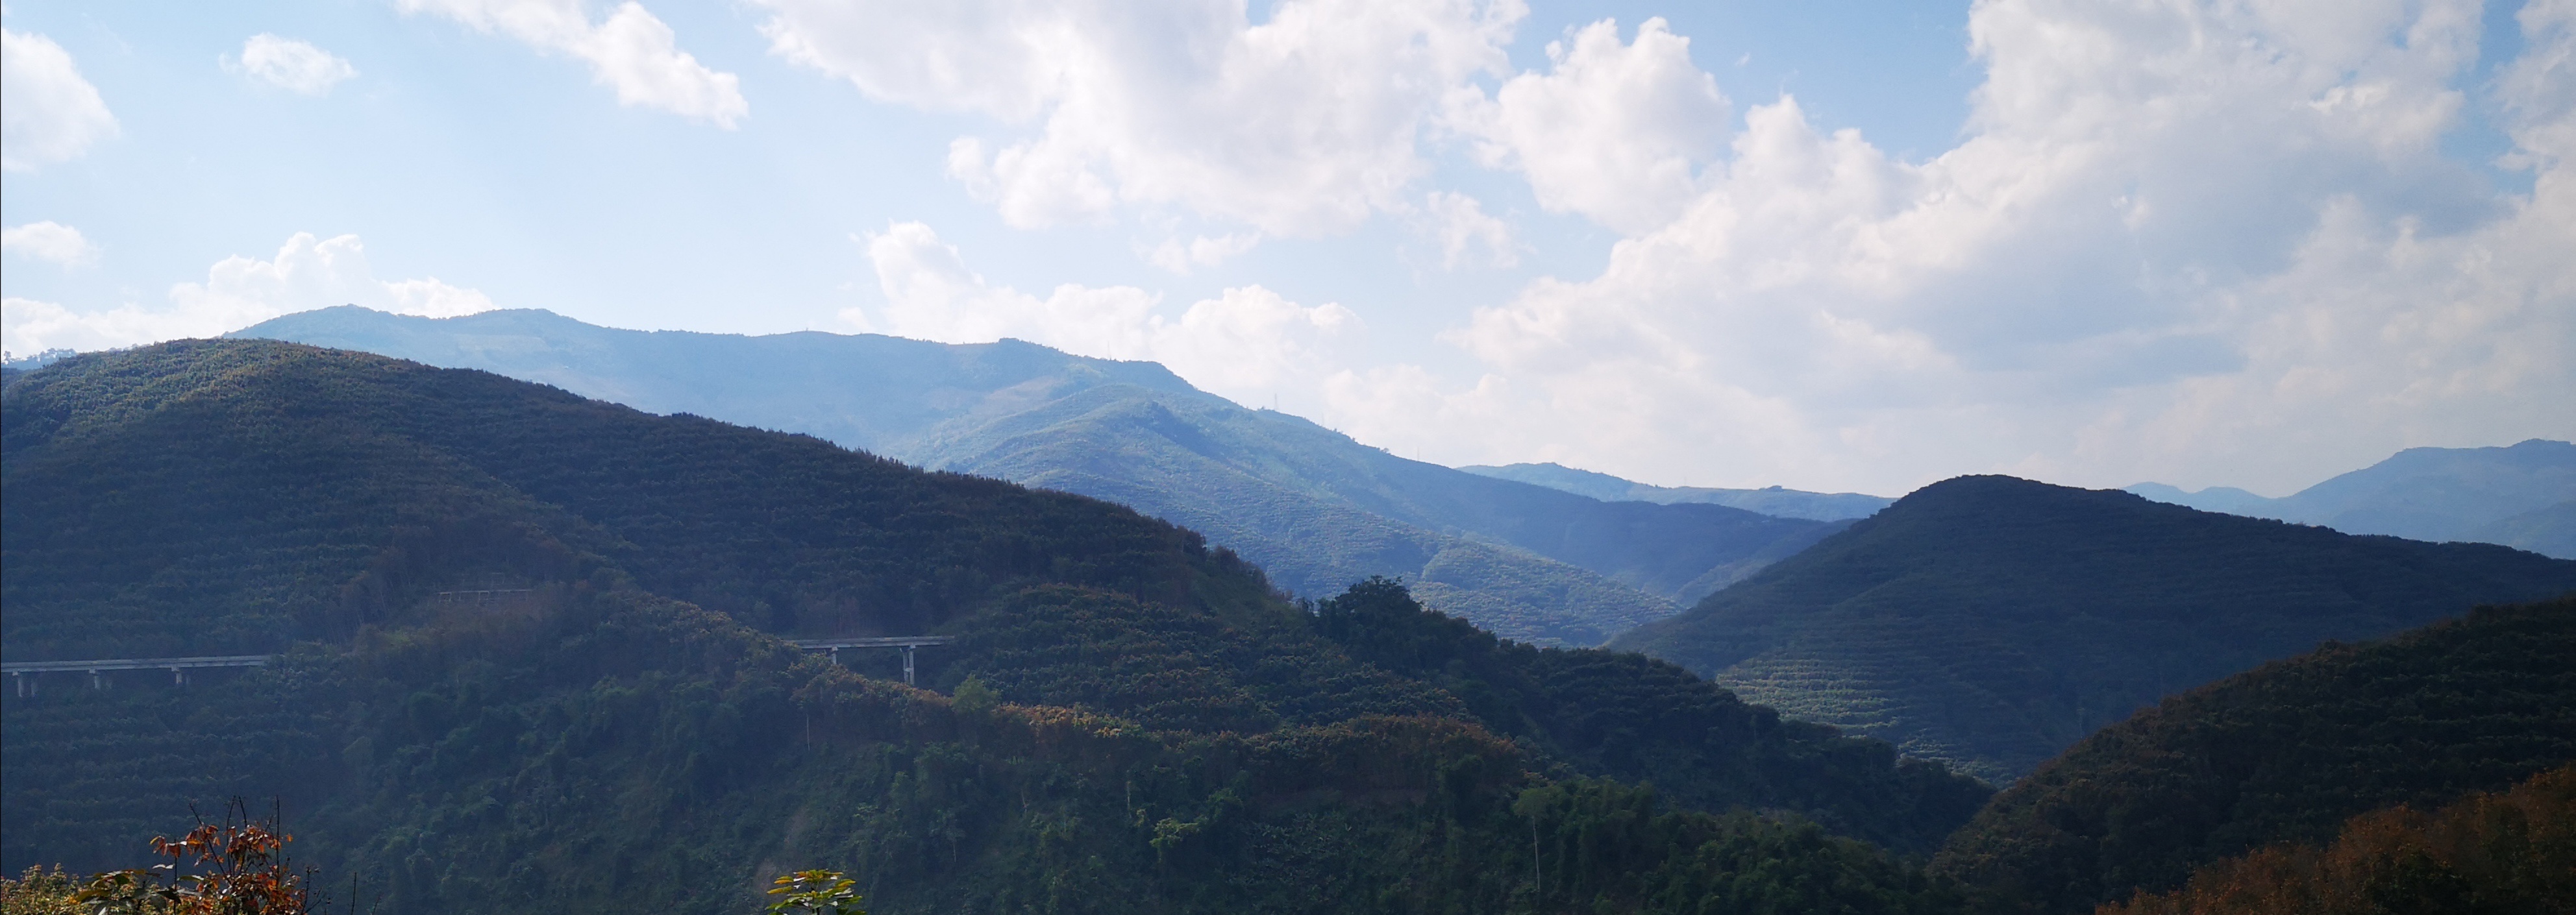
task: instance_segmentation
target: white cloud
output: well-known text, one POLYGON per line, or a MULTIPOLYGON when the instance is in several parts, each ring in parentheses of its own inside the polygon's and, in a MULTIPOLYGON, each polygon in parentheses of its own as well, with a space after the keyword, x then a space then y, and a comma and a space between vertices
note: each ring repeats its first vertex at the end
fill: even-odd
POLYGON ((1148 261, 1172 273, 1186 275, 1194 268, 1214 266, 1251 250, 1262 240, 1257 233, 1229 234, 1214 237, 1202 236, 1195 237, 1185 244, 1177 238, 1168 239, 1145 256, 1148 261))
POLYGON ((844 320, 864 330, 951 343, 979 343, 1014 337, 1090 357, 1157 361, 1205 390, 1245 402, 1265 402, 1282 387, 1312 388, 1348 361, 1342 356, 1362 331, 1358 316, 1336 303, 1305 307, 1258 286, 1227 289, 1217 298, 1194 302, 1175 320, 1158 312, 1159 296, 1131 287, 1058 286, 1045 298, 990 284, 967 268, 957 249, 940 241, 928 225, 901 222, 862 239, 888 304, 873 317, 859 308, 842 312, 844 320))
POLYGON ((262 32, 246 40, 239 58, 224 54, 220 61, 226 70, 242 73, 273 86, 309 96, 326 96, 335 85, 360 75, 350 62, 304 41, 285 38, 262 32))
POLYGON ((1711 76, 1690 63, 1687 38, 1671 33, 1664 19, 1645 20, 1629 45, 1621 45, 1615 21, 1598 21, 1546 46, 1552 72, 1514 75, 1490 99, 1476 90, 1452 96, 1450 120, 1454 127, 1479 138, 1478 153, 1488 165, 1516 169, 1527 177, 1542 207, 1552 212, 1575 212, 1631 235, 1668 223, 1693 196, 1696 167, 1715 157, 1729 131, 1732 109, 1711 76))
POLYGON ((1500 72, 1512 27, 1525 12, 1518 0, 1283 0, 1256 26, 1238 0, 1171 0, 1154 4, 980 0, 939 4, 757 0, 773 14, 762 28, 781 57, 849 81, 873 99, 929 109, 983 113, 1011 125, 1033 124, 1035 134, 993 143, 966 137, 951 147, 949 172, 1017 227, 1098 221, 1123 204, 1181 208, 1274 235, 1315 235, 1347 230, 1378 210, 1402 208, 1405 187, 1424 172, 1416 137, 1443 97, 1477 74, 1500 72))
POLYGON ((68 52, 44 35, 0 30, 0 170, 25 171, 78 157, 94 142, 118 133, 118 125, 94 86, 83 77, 68 52))
POLYGON ((100 249, 75 228, 48 221, 33 223, 0 229, 0 250, 69 267, 94 266, 100 255, 100 249))
POLYGON ((492 309, 493 303, 479 291, 455 287, 431 277, 387 282, 375 278, 359 237, 347 234, 323 241, 308 232, 288 238, 272 261, 233 256, 212 266, 204 283, 182 282, 169 289, 167 307, 151 308, 132 303, 101 310, 76 310, 54 303, 12 297, 0 327, 10 352, 35 352, 58 347, 85 351, 183 338, 212 337, 288 313, 352 303, 398 313, 448 317, 492 309))
POLYGON ((1509 224, 1484 212, 1479 201, 1466 195, 1443 191, 1434 191, 1427 195, 1424 208, 1432 224, 1432 231, 1441 241, 1444 267, 1451 269, 1479 261, 1472 249, 1483 248, 1482 261, 1498 267, 1509 267, 1518 264, 1518 252, 1509 224))
POLYGON ((1677 39, 1641 37, 1623 50, 1600 25, 1577 33, 1545 77, 1524 73, 1466 118, 1527 174, 1543 202, 1636 231, 1589 280, 1542 280, 1448 334, 1492 373, 1470 393, 1447 393, 1396 373, 1342 392, 1335 423, 1433 442, 1479 441, 1483 459, 1554 459, 1660 480, 1904 489, 1950 473, 2003 470, 2108 486, 2152 478, 2287 490, 2413 444, 2490 444, 2576 433, 2576 415, 2546 406, 2576 398, 2576 188, 2563 166, 2576 147, 2576 2, 2529 3, 2521 14, 2529 48, 2496 83, 2516 149, 2506 164, 2537 170, 2531 197, 2501 195, 2438 148, 2470 102, 2458 87, 2477 54, 2478 6, 2468 0, 2333 4, 1987 0, 1971 11, 1973 50, 1989 71, 1959 145, 1924 163, 1894 160, 1856 132, 1819 130, 1792 98, 1750 108, 1723 155, 1688 176, 1688 143, 1594 151, 1628 187, 1536 161, 1528 149, 1576 149, 1620 131, 1596 125, 1679 85, 1677 39), (1618 202, 1653 199, 1642 163, 1666 162, 1659 188, 1690 187, 1672 216, 1620 212, 1618 202), (1567 110, 1558 127, 1512 128, 1513 87, 1533 87, 1527 111, 1567 110), (1659 73, 1621 83, 1605 73, 1659 73))
POLYGON ((622 2, 604 21, 594 24, 578 0, 397 0, 404 13, 428 12, 448 18, 481 32, 504 34, 544 51, 565 54, 590 64, 596 83, 614 88, 621 105, 655 108, 732 129, 749 114, 737 75, 713 70, 677 48, 674 31, 637 2, 622 2))

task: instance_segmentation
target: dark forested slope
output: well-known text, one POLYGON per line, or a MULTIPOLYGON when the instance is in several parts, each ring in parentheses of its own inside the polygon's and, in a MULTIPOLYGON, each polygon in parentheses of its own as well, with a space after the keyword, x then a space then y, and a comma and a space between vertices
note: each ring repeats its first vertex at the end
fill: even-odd
POLYGON ((1372 579, 1317 607, 1320 631, 1364 662, 1438 686, 1458 698, 1489 730, 1516 739, 1542 757, 1585 771, 1654 783, 1666 795, 1704 809, 1783 806, 1844 830, 1906 851, 1929 850, 1946 824, 1960 822, 1990 795, 1990 789, 1927 762, 1896 759, 1886 743, 1835 736, 1831 728, 1779 717, 1671 664, 1631 653, 1594 649, 1542 648, 1503 640, 1454 618, 1424 610, 1396 583, 1372 579))
POLYGON ((830 865, 865 875, 890 912, 1051 906, 1064 911, 1299 911, 1581 908, 1937 911, 1945 896, 1877 850, 1806 826, 1672 809, 1608 776, 1684 784, 1681 806, 1811 813, 1832 830, 1919 846, 1957 821, 1979 789, 1935 769, 1898 765, 1884 745, 1791 725, 1662 668, 1598 664, 1584 687, 1540 681, 1567 696, 1667 692, 1745 726, 1703 738, 1641 740, 1602 728, 1505 726, 1441 679, 1360 659, 1243 563, 1184 530, 1096 500, 906 467, 809 438, 634 411, 495 376, 265 341, 198 341, 80 357, 15 380, 0 411, 0 579, 10 660, 283 651, 276 665, 172 687, 163 671, 111 675, 106 690, 60 676, 34 696, 8 696, 0 730, 5 864, 131 865, 143 840, 230 794, 285 797, 313 862, 385 884, 390 912, 493 909, 736 911, 778 867, 830 865), (955 634, 959 642, 922 651, 926 684, 953 688, 970 675, 1005 707, 865 680, 790 650, 763 634, 955 634), (1533 879, 1489 866, 1532 848, 1533 879), (1715 790, 1709 772, 1764 775, 1715 790), (513 596, 440 595, 500 586, 513 596))
POLYGON ((2096 915, 2381 915, 2385 913, 2529 913, 2559 915, 2576 909, 2576 765, 2545 772, 2506 792, 2478 792, 2435 810, 2404 804, 2353 817, 2325 848, 2305 843, 2276 845, 2199 868, 2184 889, 2146 895, 2096 910, 2096 915))
POLYGON ((2400 803, 2428 810, 2466 792, 2499 790, 2576 758, 2576 597, 2487 609, 2380 642, 2328 647, 2184 693, 2089 737, 1996 798, 1950 841, 1935 864, 1990 893, 1996 909, 2075 913, 2146 890, 2163 891, 2180 885, 2198 867, 2272 842, 2324 842, 2347 817, 2400 803))
POLYGON ((2480 603, 2537 599, 2576 589, 2576 563, 2480 544, 2430 544, 2195 511, 2115 491, 2088 491, 2001 477, 1965 477, 1938 483, 1673 618, 1643 627, 1612 643, 1673 661, 1784 713, 1888 739, 1910 754, 1948 761, 2000 783, 2016 778, 2093 729, 2168 694, 2311 648, 2321 640, 2373 638, 2423 624, 2480 603))

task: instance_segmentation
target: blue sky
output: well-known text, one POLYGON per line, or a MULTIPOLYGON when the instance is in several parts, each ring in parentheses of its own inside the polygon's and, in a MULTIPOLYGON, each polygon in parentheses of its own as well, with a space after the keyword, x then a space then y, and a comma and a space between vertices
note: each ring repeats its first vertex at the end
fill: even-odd
POLYGON ((286 312, 344 302, 429 314, 533 306, 612 326, 733 332, 872 331, 963 342, 1013 335, 1089 355, 1163 361, 1210 391, 1308 416, 1400 453, 1448 463, 1554 460, 1660 483, 1899 491, 1955 473, 2006 472, 2077 484, 2240 485, 2277 495, 2413 445, 2490 445, 2576 434, 2576 198, 2562 165, 2576 147, 2575 3, 2183 2, 1528 4, 1444 0, 1106 3, 586 3, 564 0, 358 0, 245 6, 11 1, 7 6, 6 345, 13 354, 214 334, 286 312))

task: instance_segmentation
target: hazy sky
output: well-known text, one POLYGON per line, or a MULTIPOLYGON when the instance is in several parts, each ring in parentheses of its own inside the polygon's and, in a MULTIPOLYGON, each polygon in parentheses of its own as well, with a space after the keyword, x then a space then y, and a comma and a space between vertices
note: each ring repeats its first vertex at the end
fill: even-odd
POLYGON ((2276 496, 2415 445, 2476 446, 2576 433, 2576 2, 1997 0, 1947 8, 1919 2, 1520 3, 1417 0, 1027 2, 386 0, 213 4, 11 0, 5 9, 5 340, 12 354, 219 334, 279 314, 346 302, 435 316, 525 306, 619 327, 760 333, 817 328, 967 342, 1014 336, 1088 355, 1161 361, 1209 391, 1307 416, 1397 453, 1445 463, 1553 460, 1657 483, 1899 492, 1956 473, 2005 472, 2078 485, 2238 485, 2276 496))

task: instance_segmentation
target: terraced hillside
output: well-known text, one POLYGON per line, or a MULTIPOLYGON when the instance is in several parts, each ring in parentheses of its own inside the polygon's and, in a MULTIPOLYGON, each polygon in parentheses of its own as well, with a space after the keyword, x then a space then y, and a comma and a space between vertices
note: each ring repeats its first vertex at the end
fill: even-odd
POLYGON ((2576 597, 2537 604, 2492 607, 2376 643, 2331 646, 2183 693, 2085 739, 1994 800, 1946 844, 1935 865, 1981 889, 1994 912, 2081 913, 2145 890, 2161 892, 2180 886, 2194 869, 2274 842, 2324 843, 2349 816, 2402 804, 2429 811, 2472 791, 2498 791, 2576 759, 2576 597))
POLYGON ((1099 500, 907 467, 803 437, 641 412, 491 375, 265 341, 195 341, 76 358, 15 379, 0 402, 0 647, 10 659, 276 651, 275 665, 175 688, 157 670, 96 691, 61 681, 0 701, 0 867, 134 865, 144 840, 231 794, 283 797, 304 860, 384 889, 383 911, 744 911, 779 867, 828 865, 864 875, 878 910, 1247 911, 1626 909, 1956 911, 1953 898, 1882 850, 1826 830, 1922 844, 1951 828, 1982 789, 1869 741, 1793 726, 1689 680, 1613 666, 1565 679, 1527 711, 1555 721, 1606 693, 1742 726, 1662 737, 1636 759, 1608 759, 1620 735, 1560 727, 1544 749, 1501 740, 1477 705, 1441 684, 1361 661, 1241 560, 1182 529, 1099 500), (956 634, 926 654, 921 691, 794 652, 775 635, 956 634), (1668 772, 1764 771, 1703 811, 1677 807, 1613 773, 1660 782, 1668 772), (439 596, 497 580, 525 590, 506 604, 439 596), (1534 850, 1546 885, 1485 865, 1534 850))
POLYGON ((2490 602, 2539 599, 2576 589, 2576 563, 2484 544, 2430 544, 2195 511, 2115 491, 2087 491, 2003 477, 1965 477, 1938 483, 1673 618, 1644 626, 1611 643, 1673 661, 1785 713, 1889 740, 1909 754, 1946 761, 2000 784, 2010 782, 2091 731, 2175 692, 2311 648, 2323 640, 2379 637, 2490 602))

